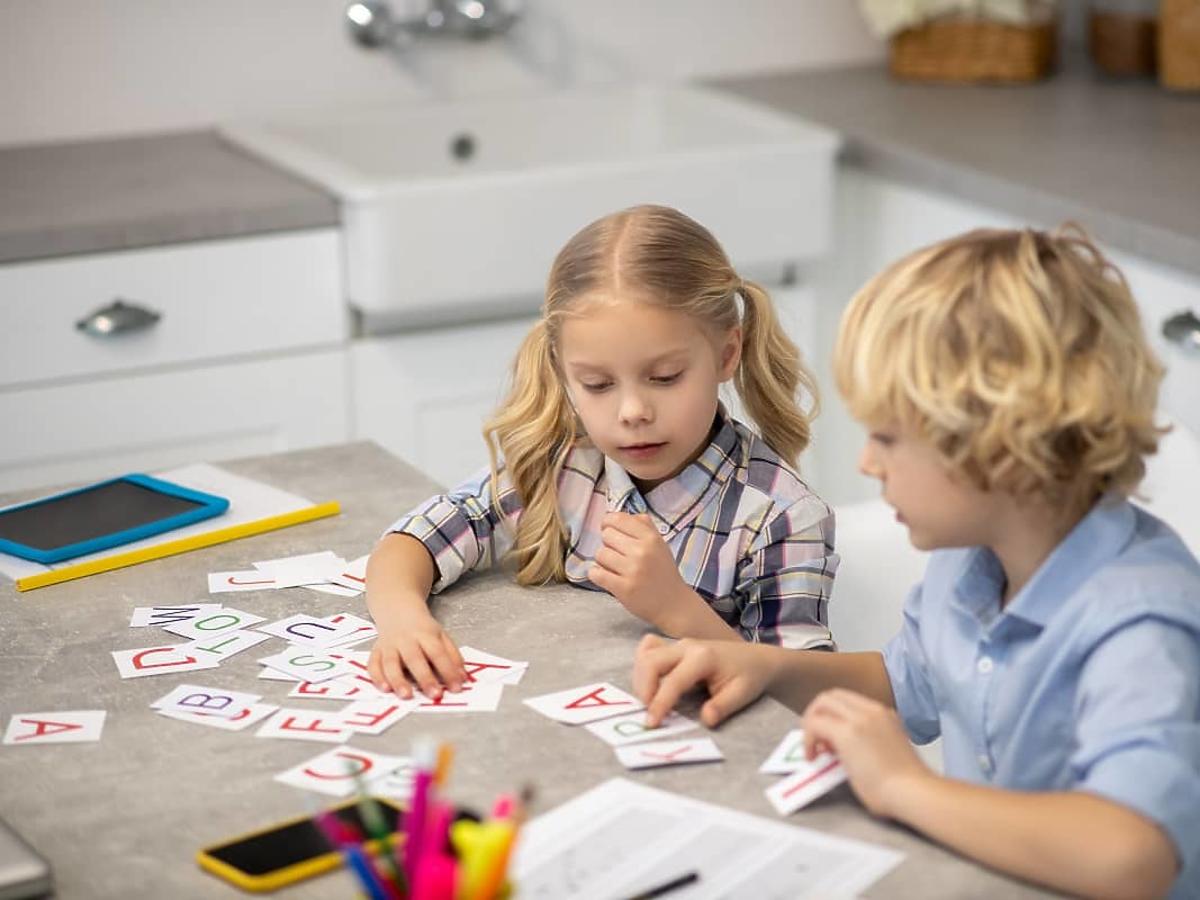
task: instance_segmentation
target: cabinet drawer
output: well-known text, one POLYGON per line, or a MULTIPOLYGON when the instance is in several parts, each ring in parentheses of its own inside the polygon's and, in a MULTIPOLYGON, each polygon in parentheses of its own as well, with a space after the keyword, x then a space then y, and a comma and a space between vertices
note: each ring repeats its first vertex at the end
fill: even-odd
POLYGON ((348 436, 347 389, 345 350, 337 349, 283 355, 259 361, 242 361, 199 366, 191 369, 96 379, 0 392, 0 491, 22 490, 45 485, 110 477, 132 471, 151 472, 193 462, 261 454, 345 441, 348 436))
POLYGON ((0 266, 0 385, 19 384, 339 343, 347 336, 347 319, 340 289, 339 236, 335 229, 323 229, 224 241, 213 241, 0 266), (79 329, 77 322, 118 300, 154 311, 160 318, 137 330, 96 335, 79 329))

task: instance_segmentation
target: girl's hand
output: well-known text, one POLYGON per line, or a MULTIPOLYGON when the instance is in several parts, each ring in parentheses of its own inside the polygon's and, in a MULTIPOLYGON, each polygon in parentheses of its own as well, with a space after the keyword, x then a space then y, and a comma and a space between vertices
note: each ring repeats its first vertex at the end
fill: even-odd
POLYGON ((758 698, 766 689, 772 677, 769 655, 756 645, 727 641, 701 641, 689 639, 668 643, 653 635, 646 635, 636 650, 633 678, 634 693, 647 705, 646 725, 655 728, 673 708, 685 692, 702 683, 707 686, 710 698, 701 709, 700 717, 705 726, 712 727, 758 698))
POLYGON ((840 758, 854 792, 867 809, 875 815, 895 817, 898 797, 904 784, 936 777, 917 756, 895 711, 863 695, 844 689, 832 689, 818 694, 808 706, 802 718, 806 755, 810 760, 823 751, 832 752, 840 758))
POLYGON ((441 696, 444 684, 451 692, 460 692, 467 679, 462 658, 456 645, 432 615, 426 611, 397 613, 386 623, 378 622, 379 636, 371 651, 368 669, 375 686, 381 690, 394 692, 404 699, 412 698, 411 680, 424 695, 435 700, 441 696))
POLYGON ((647 514, 633 515, 611 511, 603 517, 601 533, 602 542, 588 576, 594 584, 612 595, 630 612, 669 634, 678 634, 686 630, 681 624, 706 608, 704 602, 683 580, 670 550, 647 514))

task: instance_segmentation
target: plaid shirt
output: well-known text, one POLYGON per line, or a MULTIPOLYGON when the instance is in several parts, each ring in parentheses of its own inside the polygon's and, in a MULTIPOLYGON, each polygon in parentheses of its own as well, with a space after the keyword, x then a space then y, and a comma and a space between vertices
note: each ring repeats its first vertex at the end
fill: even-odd
MULTIPOLYGON (((700 457, 673 478, 658 485, 644 499, 623 468, 588 444, 573 447, 558 483, 559 511, 569 534, 565 570, 570 584, 599 592, 587 577, 601 543, 600 526, 605 512, 648 513, 672 551, 683 579, 729 624, 750 641, 802 648, 833 646, 826 609, 839 559, 834 550, 834 513, 756 433, 722 412, 718 431, 700 457)), ((522 504, 502 471, 500 505, 505 521, 501 526, 492 500, 489 474, 485 470, 447 495, 437 495, 397 521, 389 530, 408 534, 422 541, 438 565, 439 577, 432 589, 435 593, 454 583, 464 572, 491 565, 509 552, 522 504)))

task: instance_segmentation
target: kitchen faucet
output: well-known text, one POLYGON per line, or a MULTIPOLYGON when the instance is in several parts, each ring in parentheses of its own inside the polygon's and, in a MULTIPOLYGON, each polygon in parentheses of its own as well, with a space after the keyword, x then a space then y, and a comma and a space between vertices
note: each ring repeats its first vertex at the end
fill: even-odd
POLYGON ((447 35, 475 39, 481 39, 506 32, 518 18, 518 13, 511 2, 500 0, 430 0, 427 10, 423 14, 407 18, 396 18, 386 0, 357 0, 346 7, 345 15, 352 38, 363 47, 374 48, 389 45, 406 44, 421 35, 447 35))

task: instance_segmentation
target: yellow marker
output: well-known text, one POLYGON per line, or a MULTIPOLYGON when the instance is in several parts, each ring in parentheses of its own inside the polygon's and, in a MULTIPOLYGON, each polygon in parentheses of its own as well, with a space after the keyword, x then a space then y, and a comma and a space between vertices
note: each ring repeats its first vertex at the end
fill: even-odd
POLYGON ((291 512, 235 525, 93 560, 17 579, 15 583, 18 591, 26 591, 197 549, 338 514, 341 507, 335 500, 291 512))
POLYGON ((433 778, 434 784, 438 787, 443 787, 448 777, 452 763, 454 754, 453 745, 444 743, 438 746, 437 757, 437 761, 433 778))

